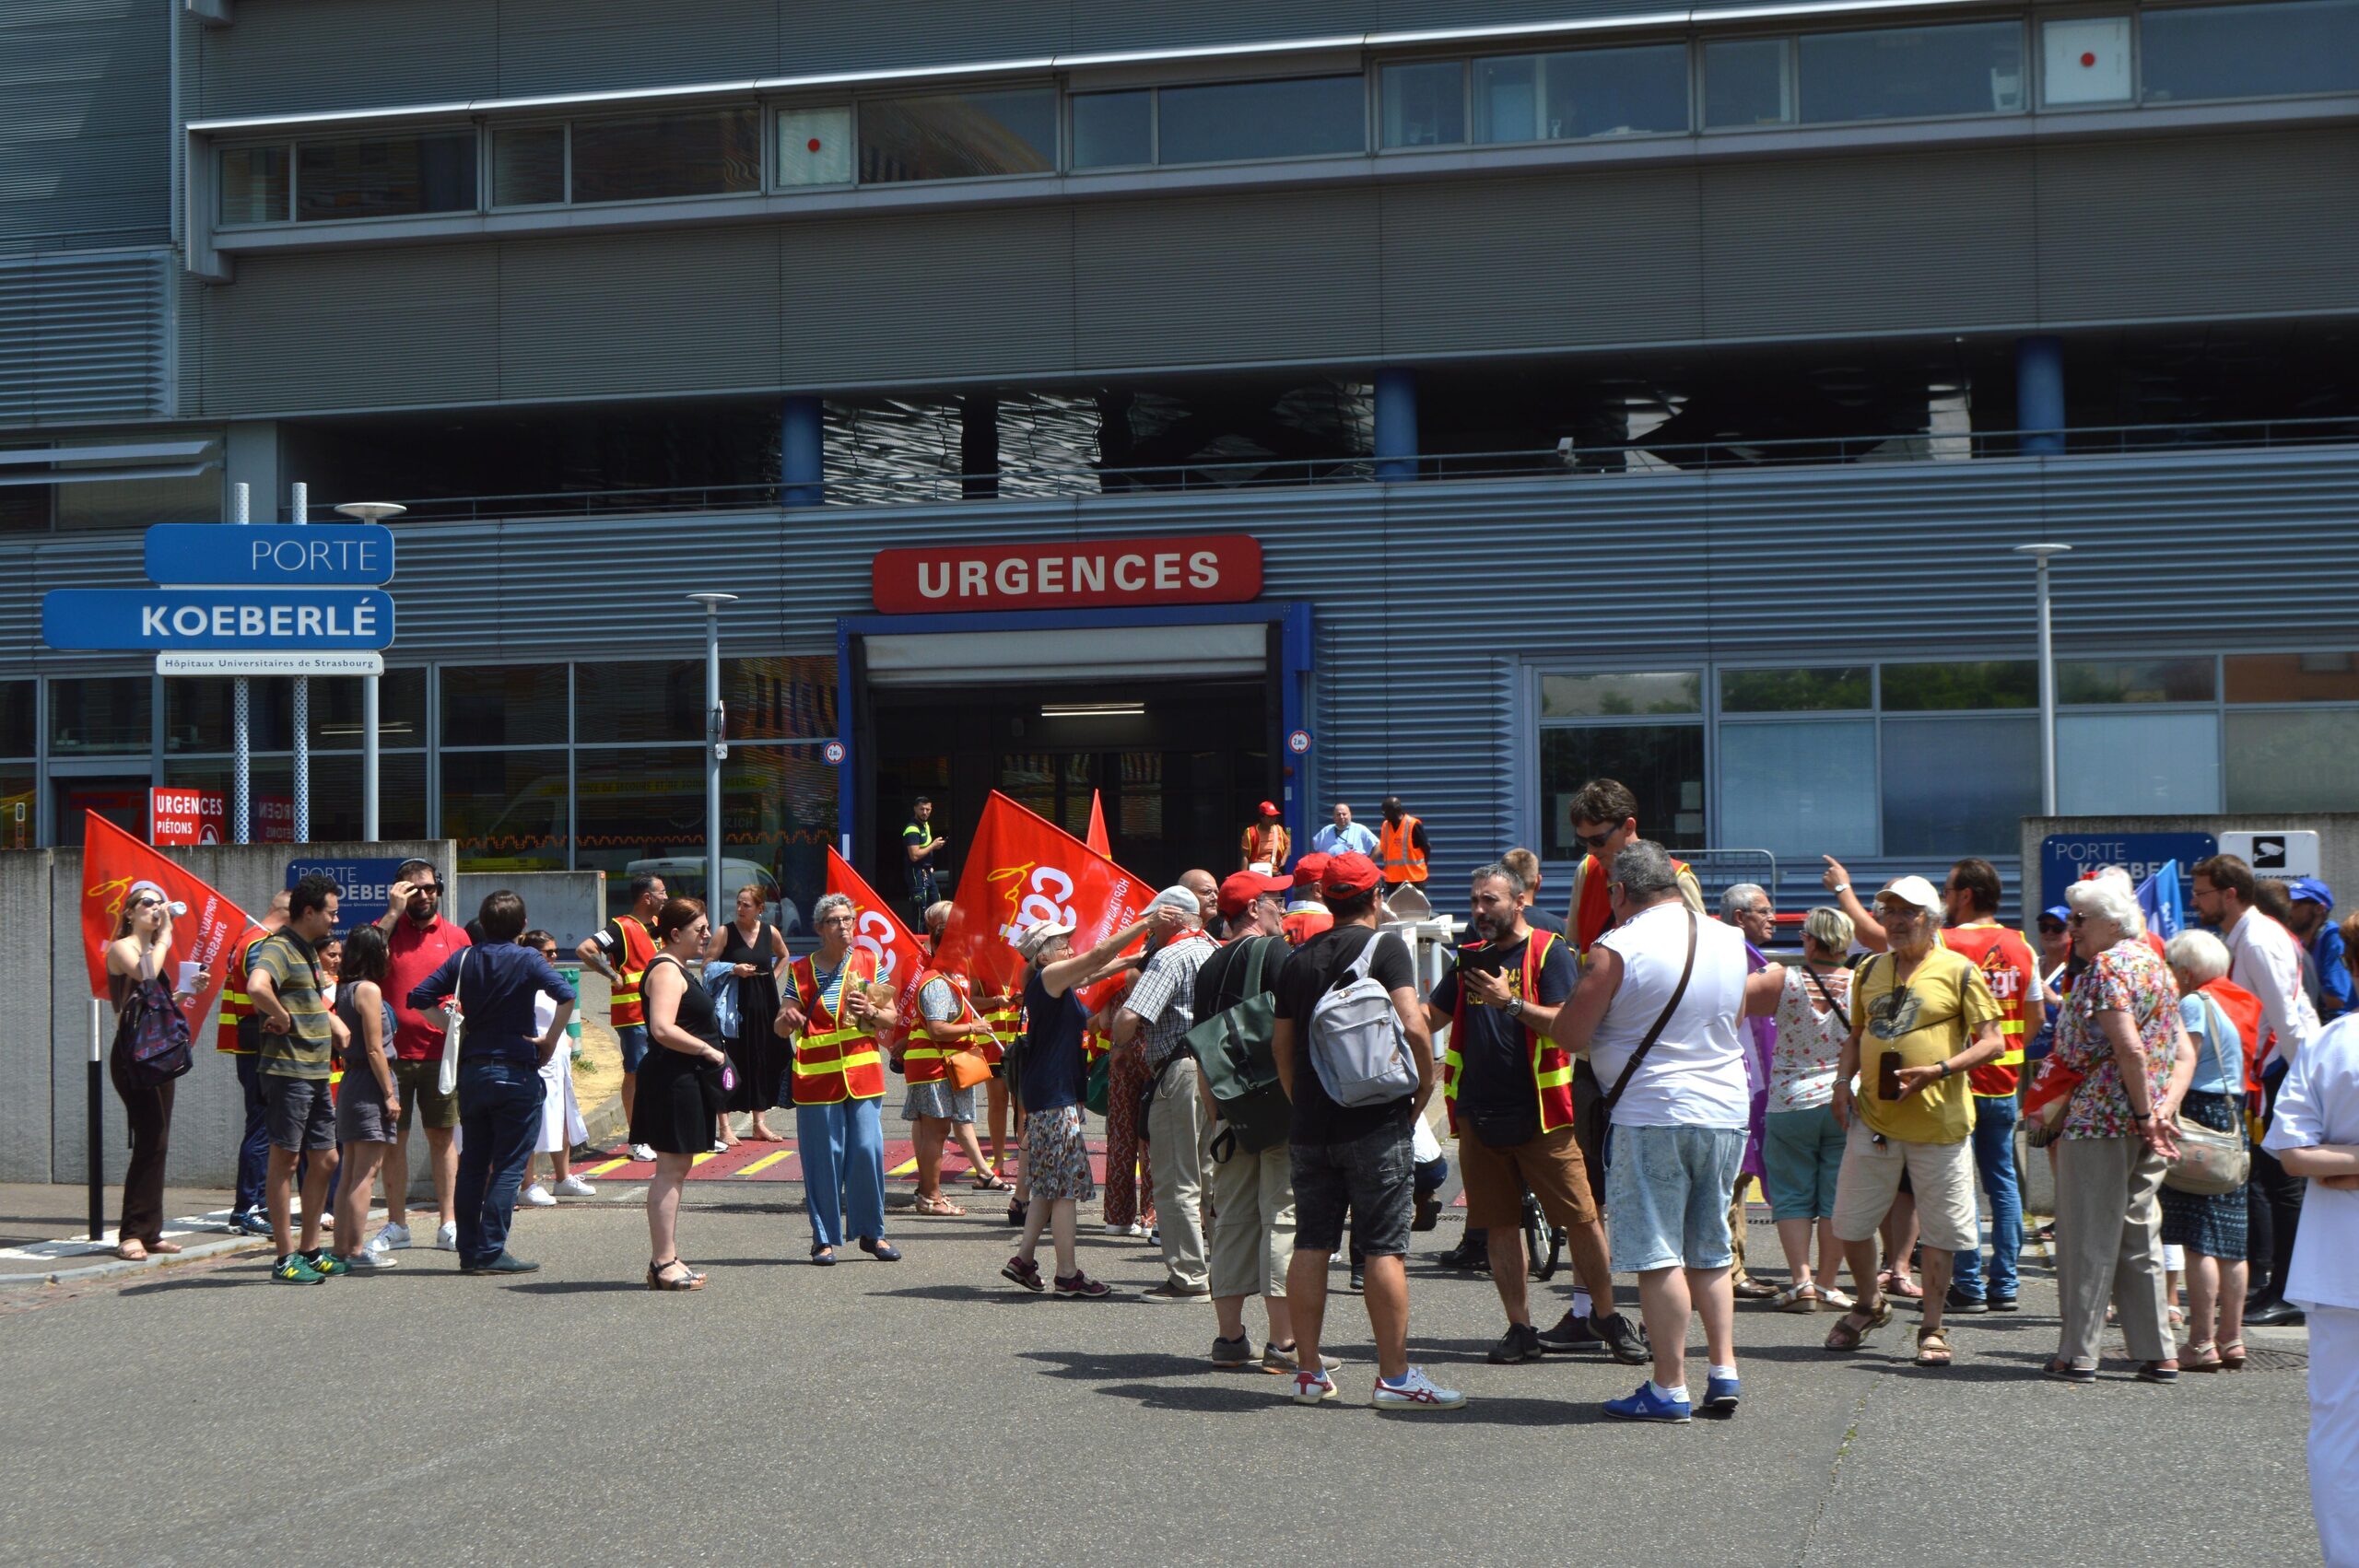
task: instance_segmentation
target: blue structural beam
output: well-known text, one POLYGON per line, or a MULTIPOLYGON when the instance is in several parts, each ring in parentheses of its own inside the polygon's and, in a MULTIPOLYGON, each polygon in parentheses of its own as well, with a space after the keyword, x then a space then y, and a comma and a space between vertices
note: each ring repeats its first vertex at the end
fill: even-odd
POLYGON ((1418 451, 1416 385, 1414 370, 1389 367, 1377 371, 1374 389, 1374 449, 1377 478, 1381 481, 1404 481, 1416 478, 1415 456, 1418 451))
POLYGON ((784 398, 781 412, 781 505, 788 508, 818 506, 824 497, 823 401, 816 395, 797 394, 784 398))
POLYGON ((2022 451, 2026 454, 2048 455, 2064 452, 2066 415, 2062 340, 2060 336, 2044 334, 2022 337, 2016 341, 2017 420, 2022 451))

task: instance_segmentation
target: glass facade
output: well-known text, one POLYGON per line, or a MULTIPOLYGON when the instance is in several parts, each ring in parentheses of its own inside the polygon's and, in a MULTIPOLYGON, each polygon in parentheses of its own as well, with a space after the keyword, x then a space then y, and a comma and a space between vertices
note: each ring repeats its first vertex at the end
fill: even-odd
POLYGON ((1473 63, 1474 142, 1504 143, 1686 132, 1690 125, 1687 48, 1682 43, 1480 60, 1473 63))
POLYGON ((1322 156, 1363 152, 1367 147, 1365 77, 1356 75, 1164 88, 1158 89, 1158 162, 1168 165, 1322 156))
POLYGON ((573 122, 570 133, 570 199, 576 203, 601 203, 757 192, 762 182, 759 113, 753 105, 710 111, 573 122))
POLYGON ((1703 47, 1705 126, 1711 128, 1732 128, 1789 123, 1795 117, 1790 40, 1783 39, 1710 40, 1703 47))
POLYGON ((1154 93, 1150 88, 1076 95, 1071 100, 1072 165, 1075 170, 1144 166, 1154 163, 1154 93))
POLYGON ((567 128, 561 124, 501 128, 492 135, 492 205, 505 207, 561 204, 567 199, 567 128))
POLYGON ((779 113, 775 183, 783 188, 849 184, 853 179, 853 149, 851 109, 846 106, 783 110, 779 113))
POLYGON ((2025 108, 2024 28, 2017 21, 1802 35, 1799 41, 1800 120, 1820 123, 2015 112, 2025 108))
POLYGON ((2153 8, 2141 13, 2142 98, 2149 103, 2359 91, 2359 0, 2284 0, 2281 3, 2153 8))
POLYGON ((1058 95, 1053 88, 1040 88, 863 101, 859 110, 859 176, 863 184, 982 178, 1050 172, 1058 167, 1058 95))
POLYGON ((477 205, 475 135, 472 130, 371 139, 298 144, 295 215, 300 222, 475 210, 477 205))

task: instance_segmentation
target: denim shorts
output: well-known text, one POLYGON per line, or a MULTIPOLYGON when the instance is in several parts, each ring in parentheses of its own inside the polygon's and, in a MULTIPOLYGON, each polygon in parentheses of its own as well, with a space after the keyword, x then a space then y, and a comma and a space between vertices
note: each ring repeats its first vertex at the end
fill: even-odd
POLYGON ((1615 1126, 1611 1127, 1605 1208, 1611 1241, 1611 1268, 1616 1272, 1643 1272, 1674 1267, 1709 1270, 1728 1267, 1733 1262, 1728 1212, 1748 1139, 1744 1129, 1685 1126, 1615 1126))
POLYGON ((624 1073, 636 1074, 650 1047, 647 1031, 644 1025, 619 1026, 616 1031, 620 1047, 624 1073))
POLYGON ((1406 1257, 1413 1216, 1415 1161, 1411 1133, 1405 1127, 1379 1129, 1347 1142, 1290 1146, 1296 1202, 1296 1249, 1332 1254, 1342 1246, 1345 1211, 1350 1211, 1353 1240, 1365 1257, 1406 1257))

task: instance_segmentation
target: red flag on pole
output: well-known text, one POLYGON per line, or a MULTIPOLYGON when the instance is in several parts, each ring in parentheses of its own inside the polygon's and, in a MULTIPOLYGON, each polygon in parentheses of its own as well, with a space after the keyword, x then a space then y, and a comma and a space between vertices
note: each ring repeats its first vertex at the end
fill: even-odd
POLYGON ((205 1020, 226 978, 231 948, 254 925, 243 911, 199 878, 94 812, 86 813, 81 915, 87 960, 93 996, 103 1000, 109 993, 105 956, 131 887, 140 880, 155 882, 172 901, 186 905, 190 913, 174 920, 171 961, 199 962, 214 977, 188 1015, 205 1020))
POLYGON ((855 910, 855 945, 867 949, 875 960, 878 980, 896 989, 896 1012, 900 1022, 886 1047, 895 1050, 919 1018, 918 995, 921 981, 929 965, 923 943, 898 919, 888 902, 879 896, 832 846, 828 849, 827 892, 851 897, 855 910))
POLYGON ((1014 944, 1023 929, 1041 919, 1075 924, 1075 951, 1085 951, 1136 919, 1155 893, 1103 854, 996 790, 992 792, 970 843, 942 946, 965 965, 977 990, 1008 990, 1023 962, 1014 944))
POLYGON ((1086 840, 1086 847, 1097 854, 1110 859, 1110 843, 1102 809, 1102 797, 1099 791, 1093 788, 1092 805, 1086 840))

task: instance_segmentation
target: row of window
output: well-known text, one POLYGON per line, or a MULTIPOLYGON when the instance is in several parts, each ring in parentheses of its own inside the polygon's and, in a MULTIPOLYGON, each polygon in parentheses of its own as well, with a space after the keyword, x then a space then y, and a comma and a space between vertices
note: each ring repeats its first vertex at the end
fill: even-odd
MULTIPOLYGON (((1367 77, 1356 73, 1065 93, 1046 85, 778 109, 766 165, 762 110, 754 104, 490 126, 486 153, 473 127, 441 128, 366 138, 299 138, 225 147, 219 154, 219 220, 236 226, 756 193, 759 192, 1363 154, 1368 149, 1367 77)), ((1557 53, 1382 64, 1376 72, 1378 146, 1385 149, 1684 134, 1702 130, 2023 112, 2031 101, 2025 22, 2007 20, 1635 45, 1557 53)), ((2359 0, 2268 0, 2256 4, 2187 6, 2038 22, 2039 101, 2047 107, 2219 99, 2359 90, 2359 0)))
MULTIPOLYGON (((1571 796, 1592 777, 1621 778, 1641 801, 1640 821, 1678 846, 1766 848, 1779 857, 2013 854, 2020 818, 2038 813, 2041 791, 2036 665, 2012 661, 1717 671, 1717 690, 1705 670, 1593 673, 1545 671, 1537 673, 1538 778, 1544 853, 1553 860, 1578 856, 1569 812, 1571 796)), ((2058 808, 2066 816, 2340 811, 2359 762, 2359 653, 2331 652, 2059 661, 2058 808)))

